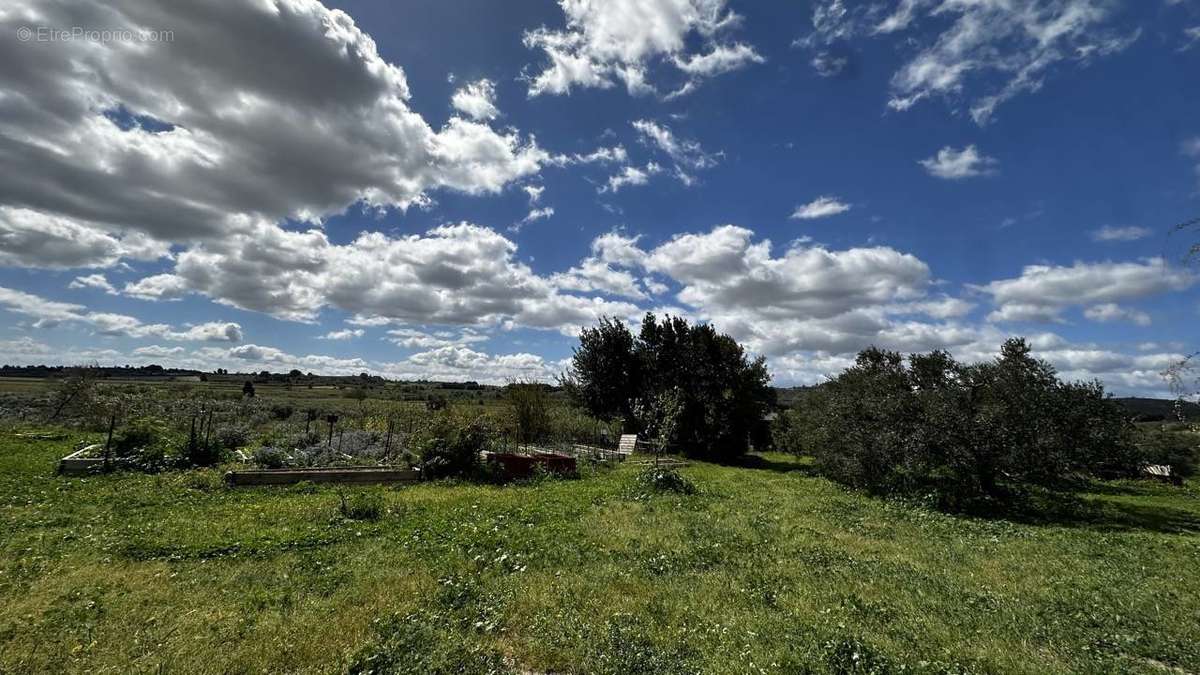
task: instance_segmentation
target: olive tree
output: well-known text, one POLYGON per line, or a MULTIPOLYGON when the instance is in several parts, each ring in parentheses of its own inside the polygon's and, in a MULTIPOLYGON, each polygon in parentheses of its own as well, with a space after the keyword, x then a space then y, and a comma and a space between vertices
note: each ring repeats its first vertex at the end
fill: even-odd
POLYGON ((1141 460, 1131 437, 1131 420, 1098 382, 1060 383, 1052 365, 1034 357, 1024 340, 1012 339, 1003 344, 999 356, 986 363, 960 364, 944 351, 903 357, 899 353, 871 348, 860 353, 854 365, 822 387, 820 396, 807 398, 810 441, 805 444, 822 473, 839 482, 876 492, 936 496, 944 505, 957 506, 979 498, 1001 496, 1009 484, 1056 485, 1085 474, 1106 477, 1133 475, 1141 460))

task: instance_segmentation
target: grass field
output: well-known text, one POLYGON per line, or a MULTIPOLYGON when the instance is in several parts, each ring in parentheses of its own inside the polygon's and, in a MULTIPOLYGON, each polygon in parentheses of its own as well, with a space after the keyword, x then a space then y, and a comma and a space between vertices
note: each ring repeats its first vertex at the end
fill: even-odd
POLYGON ((70 479, 54 477, 54 464, 79 437, 40 441, 0 436, 0 672, 327 672, 370 667, 397 672, 896 672, 1200 672, 1200 490, 1134 483, 1100 485, 1050 522, 955 517, 853 494, 810 474, 803 463, 780 454, 758 458, 753 469, 694 464, 683 470, 700 488, 700 494, 641 497, 633 490, 635 466, 588 472, 581 478, 511 486, 428 484, 383 490, 386 512, 376 521, 350 521, 339 515, 337 488, 226 489, 215 470, 70 479))
MULTIPOLYGON (((113 377, 99 381, 100 388, 119 388, 140 387, 160 391, 162 396, 173 398, 199 396, 237 399, 242 396, 242 388, 246 378, 231 376, 214 376, 208 381, 185 378, 175 380, 113 377)), ((431 396, 442 397, 453 403, 494 405, 498 402, 499 388, 491 387, 476 390, 445 388, 433 383, 391 383, 385 385, 371 384, 362 388, 368 400, 420 402, 431 396)), ((258 396, 274 401, 302 407, 344 407, 354 405, 347 395, 359 386, 356 382, 338 384, 319 382, 310 387, 303 383, 258 382, 254 384, 258 396)), ((59 383, 54 378, 0 377, 0 394, 18 394, 26 396, 46 395, 59 383)))

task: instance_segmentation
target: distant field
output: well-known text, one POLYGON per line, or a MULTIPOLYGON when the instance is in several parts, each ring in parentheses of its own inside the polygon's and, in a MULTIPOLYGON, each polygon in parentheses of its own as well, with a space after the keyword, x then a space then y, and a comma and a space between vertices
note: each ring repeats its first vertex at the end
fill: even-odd
MULTIPOLYGON (((361 387, 369 400, 398 400, 421 401, 431 397, 442 397, 452 402, 494 404, 499 398, 498 390, 492 388, 480 390, 447 389, 434 386, 404 383, 390 383, 384 386, 370 385, 361 387)), ((261 383, 255 382, 256 395, 262 398, 289 403, 298 407, 310 406, 327 407, 347 404, 350 391, 360 387, 349 385, 317 384, 310 387, 304 384, 261 383)), ((206 382, 193 379, 165 380, 138 378, 106 378, 100 382, 100 386, 165 388, 172 396, 198 394, 240 398, 244 379, 212 379, 206 382)), ((0 393, 33 394, 47 392, 57 380, 40 378, 0 377, 0 393)))
POLYGON ((0 672, 337 672, 357 663, 407 672, 771 673, 776 672, 1148 672, 1200 672, 1200 490, 1141 483, 1100 484, 1055 518, 1023 522, 955 517, 850 493, 811 475, 803 462, 779 454, 759 458, 754 469, 695 464, 683 470, 701 489, 700 495, 633 498, 633 466, 587 473, 582 479, 517 486, 430 484, 385 490, 386 514, 376 522, 343 520, 336 488, 225 489, 218 470, 68 479, 53 476, 54 463, 80 436, 43 441, 0 435, 0 672))

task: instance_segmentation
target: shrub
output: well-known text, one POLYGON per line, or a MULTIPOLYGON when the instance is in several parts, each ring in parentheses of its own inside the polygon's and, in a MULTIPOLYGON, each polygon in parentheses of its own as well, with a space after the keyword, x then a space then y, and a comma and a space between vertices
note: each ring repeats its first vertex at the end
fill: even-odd
POLYGON ((618 420, 602 421, 592 417, 580 408, 567 405, 555 405, 550 410, 550 436, 552 440, 601 446, 611 444, 621 434, 622 422, 618 420))
POLYGON ((550 433, 550 398, 547 385, 530 381, 511 383, 505 387, 503 397, 511 413, 516 439, 521 443, 532 443, 544 440, 550 433))
POLYGON ((272 404, 270 407, 270 414, 275 420, 285 421, 291 418, 294 413, 294 406, 283 404, 272 404))
POLYGON ((447 410, 434 418, 430 426, 425 432, 426 438, 420 445, 420 465, 423 476, 434 478, 471 475, 479 469, 482 452, 493 445, 496 433, 483 417, 466 418, 457 417, 447 410))
POLYGON ((1148 464, 1168 465, 1172 467, 1172 473, 1184 477, 1195 475, 1197 466, 1200 462, 1200 446, 1195 435, 1187 431, 1174 430, 1166 425, 1161 425, 1146 433, 1143 438, 1142 457, 1148 464))
POLYGON ((167 468, 167 448, 171 442, 166 425, 158 418, 140 417, 132 420, 114 433, 110 447, 110 463, 108 468, 154 473, 167 468))
POLYGON ((69 369, 64 378, 54 383, 51 393, 49 421, 53 422, 66 412, 73 411, 86 410, 94 405, 96 394, 96 383, 100 375, 100 368, 93 366, 69 369))
POLYGON ((378 489, 366 489, 339 493, 339 513, 344 517, 350 520, 377 520, 382 516, 385 506, 385 499, 382 491, 378 489))
POLYGON ((287 458, 284 451, 274 447, 264 446, 255 450, 252 455, 252 459, 255 464, 263 468, 270 469, 276 469, 283 468, 287 462, 287 458))
POLYGON ((879 493, 934 495, 943 506, 960 507, 973 500, 1001 496, 1001 481, 1055 486, 1077 475, 1116 476, 1133 474, 1141 462, 1131 439, 1131 422, 1098 383, 1061 383, 1050 365, 1032 357, 1024 340, 1009 340, 992 363, 960 365, 946 352, 912 355, 906 361, 900 354, 871 348, 860 353, 853 366, 822 387, 820 394, 803 400, 808 408, 779 426, 781 437, 799 428, 807 437, 804 441, 786 440, 812 453, 821 472, 837 482, 879 493))
POLYGON ((823 422, 820 411, 824 408, 823 389, 813 389, 798 396, 793 408, 779 411, 770 425, 773 449, 798 455, 815 453, 815 440, 823 422))
POLYGON ((222 446, 219 441, 202 439, 198 438, 185 443, 183 452, 179 458, 179 464, 185 468, 202 467, 210 467, 219 463, 222 455, 222 446))
POLYGON ((249 444, 250 434, 248 430, 241 427, 231 426, 220 429, 216 434, 215 442, 223 449, 231 451, 245 446, 249 444))
POLYGON ((255 442, 263 446, 290 449, 306 448, 325 444, 326 436, 316 431, 307 432, 302 431, 296 432, 285 429, 272 429, 253 441, 248 441, 245 445, 255 442))
POLYGON ((638 474, 635 480, 635 498, 642 498, 655 494, 669 493, 685 495, 691 495, 697 492, 695 484, 673 468, 655 467, 649 467, 638 474))
POLYGON ((159 419, 142 417, 133 419, 114 433, 111 447, 112 453, 116 456, 130 456, 154 449, 161 450, 161 446, 165 441, 167 433, 165 424, 159 419))

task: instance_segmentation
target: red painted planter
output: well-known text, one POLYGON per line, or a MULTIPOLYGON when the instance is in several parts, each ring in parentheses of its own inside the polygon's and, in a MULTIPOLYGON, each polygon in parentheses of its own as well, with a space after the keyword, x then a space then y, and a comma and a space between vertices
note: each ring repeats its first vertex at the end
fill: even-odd
POLYGON ((506 475, 517 478, 529 477, 534 473, 535 467, 540 466, 548 472, 562 474, 569 474, 576 471, 576 458, 567 455, 553 454, 522 455, 509 453, 489 453, 486 461, 498 463, 506 475))

